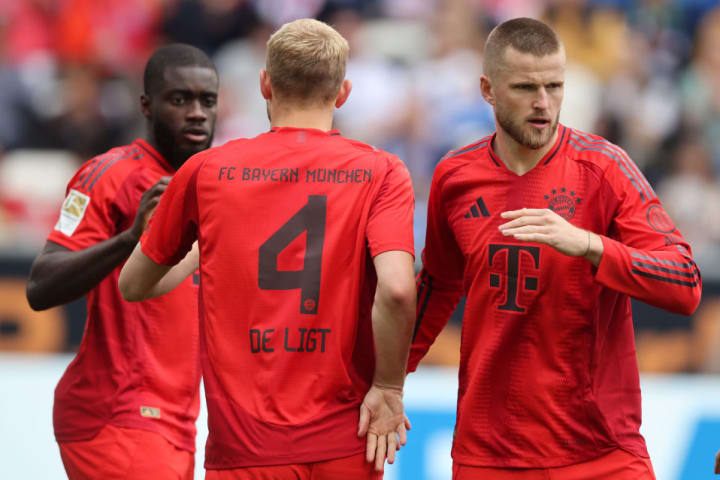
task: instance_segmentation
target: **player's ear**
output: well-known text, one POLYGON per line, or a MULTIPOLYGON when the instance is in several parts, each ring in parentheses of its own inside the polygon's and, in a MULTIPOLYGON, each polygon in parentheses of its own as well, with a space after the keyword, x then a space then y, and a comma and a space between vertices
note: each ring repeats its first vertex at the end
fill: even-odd
POLYGON ((348 79, 344 79, 339 92, 335 102, 335 107, 340 108, 347 100, 349 96, 352 89, 352 82, 348 79))
POLYGON ((268 73, 265 69, 261 69, 260 74, 260 87, 261 93, 264 99, 268 100, 272 100, 272 88, 270 80, 270 77, 268 73))
POLYGON ((492 86, 490 79, 487 75, 481 75, 480 81, 481 93, 483 97, 490 105, 495 106, 494 92, 492 86))
POLYGON ((151 100, 148 94, 143 93, 140 97, 140 103, 141 111, 144 117, 149 119, 151 115, 151 100))

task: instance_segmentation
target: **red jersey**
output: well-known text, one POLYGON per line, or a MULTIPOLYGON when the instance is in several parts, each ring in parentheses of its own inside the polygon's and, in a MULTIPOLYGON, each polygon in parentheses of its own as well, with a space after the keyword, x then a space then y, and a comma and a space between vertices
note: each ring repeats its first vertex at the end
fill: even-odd
POLYGON ((412 372, 444 325, 463 294, 467 297, 463 320, 456 431, 452 454, 458 464, 503 467, 555 467, 588 460, 618 447, 647 458, 646 444, 640 434, 641 402, 630 305, 630 296, 668 310, 689 315, 699 303, 702 282, 689 248, 661 206, 652 188, 623 150, 601 138, 560 126, 557 142, 535 168, 520 177, 508 169, 492 150, 493 136, 447 155, 435 170, 429 199, 427 235, 423 269, 418 277, 419 296, 416 330, 408 367, 412 372), (584 258, 568 257, 545 245, 519 241, 503 235, 497 227, 505 222, 500 213, 525 207, 552 210, 576 226, 601 235, 605 252, 597 269, 584 258))
POLYGON ((199 239, 202 363, 208 408, 209 436, 206 448, 206 469, 316 462, 354 455, 365 450, 365 440, 357 436, 359 408, 375 373, 371 315, 376 279, 372 257, 392 249, 413 253, 412 221, 414 198, 408 170, 395 156, 343 137, 337 131, 325 132, 313 129, 277 128, 251 139, 236 140, 193 156, 172 179, 141 241, 143 252, 158 264, 173 265, 183 257, 195 239, 199 239))
MULTIPOLYGON (((168 295, 137 303, 125 302, 117 288, 121 264, 87 294, 87 320, 83 339, 76 357, 66 370, 55 391, 54 418, 55 435, 58 441, 78 441, 93 438, 105 424, 158 432, 177 447, 195 452, 195 422, 199 409, 199 335, 197 315, 197 287, 190 277, 168 295)), ((173 168, 147 143, 139 139, 129 145, 116 148, 86 162, 69 182, 59 221, 47 239, 76 252, 106 240, 131 227, 135 219, 142 194, 163 176, 173 175, 173 168)))

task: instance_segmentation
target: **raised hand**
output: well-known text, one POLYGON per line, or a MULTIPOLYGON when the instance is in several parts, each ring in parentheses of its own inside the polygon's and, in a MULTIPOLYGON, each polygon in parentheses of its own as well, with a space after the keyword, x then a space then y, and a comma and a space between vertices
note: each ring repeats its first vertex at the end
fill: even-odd
POLYGON ((171 178, 169 175, 161 178, 155 184, 142 194, 140 204, 134 221, 130 231, 133 237, 138 242, 153 212, 160 200, 161 195, 164 193, 171 178))

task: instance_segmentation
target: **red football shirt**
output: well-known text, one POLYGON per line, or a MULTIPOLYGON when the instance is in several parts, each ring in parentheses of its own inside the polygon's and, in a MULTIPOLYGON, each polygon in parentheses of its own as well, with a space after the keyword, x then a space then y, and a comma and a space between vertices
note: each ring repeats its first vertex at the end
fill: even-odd
MULTIPOLYGON (((166 296, 137 303, 125 302, 117 288, 121 264, 87 294, 87 319, 84 336, 76 357, 66 370, 55 391, 54 418, 55 434, 58 441, 90 440, 105 424, 155 431, 179 448, 195 452, 195 422, 199 409, 199 333, 197 315, 197 287, 190 277, 166 296)), ((116 148, 86 162, 69 182, 59 221, 47 239, 75 251, 87 248, 114 236, 132 226, 143 193, 163 176, 173 175, 173 168, 144 140, 137 140, 131 144, 116 148)))
POLYGON ((364 451, 365 440, 356 437, 359 406, 373 378, 374 360, 371 314, 376 278, 371 258, 384 251, 399 250, 413 254, 412 218, 415 201, 408 170, 395 156, 343 137, 336 131, 327 132, 311 129, 277 128, 252 139, 237 140, 192 157, 174 176, 141 242, 144 253, 159 264, 174 265, 184 256, 196 238, 200 241, 202 362, 209 417, 209 435, 206 451, 206 469, 314 462, 344 457, 364 451))
POLYGON ((444 325, 463 294, 467 297, 462 329, 457 420, 452 457, 460 464, 503 467, 554 467, 591 459, 618 447, 647 458, 645 443, 638 430, 641 422, 641 402, 629 296, 669 310, 689 314, 698 304, 702 283, 688 247, 661 206, 650 185, 623 150, 601 138, 560 126, 557 142, 535 168, 520 177, 509 170, 492 150, 493 136, 447 155, 435 170, 428 207, 428 226, 423 269, 418 278, 419 297, 416 330, 408 368, 412 372, 444 325), (585 259, 566 256, 545 245, 514 240, 499 233, 498 226, 506 222, 499 213, 522 208, 550 208, 574 225, 601 235, 605 251, 597 269, 585 259))

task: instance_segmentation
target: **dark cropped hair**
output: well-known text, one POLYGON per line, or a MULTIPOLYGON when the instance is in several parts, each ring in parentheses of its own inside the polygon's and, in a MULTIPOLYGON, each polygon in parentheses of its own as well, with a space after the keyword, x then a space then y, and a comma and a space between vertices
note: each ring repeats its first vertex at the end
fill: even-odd
POLYGON ((173 68, 177 67, 196 66, 210 69, 216 72, 216 67, 210 58, 201 50, 191 45, 179 43, 174 43, 160 48, 151 56, 146 65, 143 78, 143 85, 145 94, 150 94, 156 91, 162 83, 165 69, 169 67, 173 68))
POLYGON ((531 54, 540 57, 556 53, 562 48, 562 43, 556 32, 543 22, 529 18, 516 18, 507 21, 494 28, 488 37, 484 48, 483 59, 483 70, 486 75, 491 76, 502 63, 503 56, 507 47, 512 47, 519 52, 531 54))

